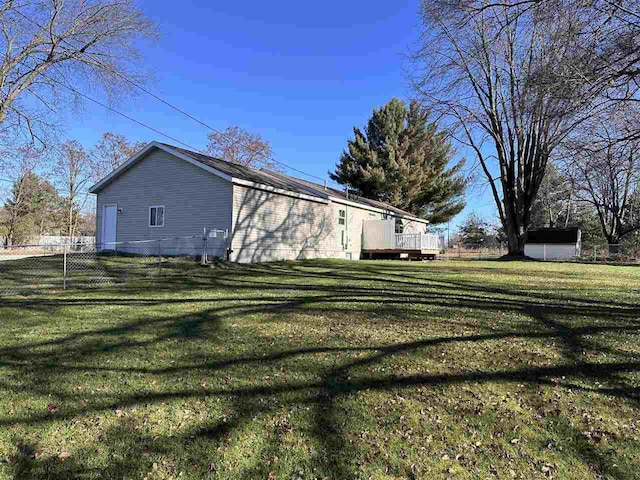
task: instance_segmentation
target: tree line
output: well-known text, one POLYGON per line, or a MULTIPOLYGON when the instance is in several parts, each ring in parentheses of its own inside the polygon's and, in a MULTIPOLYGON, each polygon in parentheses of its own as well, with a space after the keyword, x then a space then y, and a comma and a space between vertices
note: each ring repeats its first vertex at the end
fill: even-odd
POLYGON ((640 229, 635 199, 638 195, 637 141, 640 137, 638 118, 640 66, 640 2, 633 0, 622 3, 608 0, 534 0, 495 2, 484 0, 423 0, 421 4, 422 46, 414 56, 413 80, 416 93, 443 123, 454 138, 472 152, 493 197, 508 243, 509 255, 523 256, 527 229, 532 227, 534 208, 539 202, 540 190, 552 163, 571 181, 574 202, 592 207, 609 242, 616 242, 640 229))
POLYGON ((11 183, 8 196, 0 208, 0 237, 6 245, 24 244, 42 235, 59 235, 71 237, 95 233, 95 219, 88 191, 91 185, 105 176, 141 148, 145 144, 138 142, 130 142, 123 135, 106 132, 92 148, 86 150, 78 141, 70 140, 43 151, 35 149, 32 145, 23 146, 7 153, 4 158, 4 174, 11 183))

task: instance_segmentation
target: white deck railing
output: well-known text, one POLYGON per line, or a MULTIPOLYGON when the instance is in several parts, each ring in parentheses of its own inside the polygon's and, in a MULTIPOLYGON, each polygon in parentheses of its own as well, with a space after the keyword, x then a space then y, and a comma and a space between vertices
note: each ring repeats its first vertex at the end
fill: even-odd
POLYGON ((440 250, 441 247, 440 242, 440 237, 431 234, 419 233, 412 233, 408 234, 394 234, 394 249, 407 250, 440 250))
POLYGON ((444 239, 442 236, 431 234, 421 234, 421 250, 436 250, 440 251, 444 246, 444 239))
POLYGON ((364 221, 363 225, 362 240, 362 248, 366 251, 389 251, 396 250, 405 251, 434 250, 438 251, 442 249, 444 242, 443 237, 435 234, 422 232, 408 233, 395 233, 396 223, 392 218, 385 220, 374 220, 364 221))
POLYGON ((421 235, 419 232, 414 234, 395 234, 394 243, 394 249, 413 250, 421 250, 421 235))

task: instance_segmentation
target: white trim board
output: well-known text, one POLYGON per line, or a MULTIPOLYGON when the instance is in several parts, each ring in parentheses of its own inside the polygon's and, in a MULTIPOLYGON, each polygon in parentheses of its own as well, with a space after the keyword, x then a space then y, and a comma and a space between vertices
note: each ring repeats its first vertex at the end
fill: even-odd
POLYGON ((429 221, 415 217, 401 214, 393 211, 370 206, 365 204, 355 202, 332 196, 328 196, 330 200, 335 203, 351 206, 355 208, 358 208, 388 215, 400 218, 425 224, 429 224, 429 221))
POLYGON ((322 198, 300 193, 290 191, 241 179, 233 178, 232 181, 233 184, 249 188, 266 191, 272 193, 293 197, 324 204, 328 204, 329 200, 322 198))

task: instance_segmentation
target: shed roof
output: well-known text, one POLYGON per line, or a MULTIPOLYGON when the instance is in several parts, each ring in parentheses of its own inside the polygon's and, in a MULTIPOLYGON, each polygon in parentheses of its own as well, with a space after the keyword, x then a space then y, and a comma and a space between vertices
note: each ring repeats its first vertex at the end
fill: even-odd
POLYGON ((580 228, 575 227, 573 228, 547 228, 533 229, 528 231, 526 237, 526 243, 531 244, 575 244, 580 240, 581 234, 580 228))

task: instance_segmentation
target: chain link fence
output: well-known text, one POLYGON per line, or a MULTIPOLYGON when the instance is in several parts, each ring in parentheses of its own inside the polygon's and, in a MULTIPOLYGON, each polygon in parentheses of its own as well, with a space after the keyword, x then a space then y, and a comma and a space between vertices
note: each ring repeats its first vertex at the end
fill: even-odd
POLYGON ((490 259, 498 258, 507 253, 506 248, 501 244, 490 246, 482 244, 476 244, 472 245, 459 245, 448 248, 438 256, 444 259, 490 259))
POLYGON ((616 244, 598 244, 583 246, 579 260, 597 263, 632 264, 640 264, 640 245, 616 244))
POLYGON ((80 243, 68 245, 25 245, 0 247, 0 295, 30 294, 43 290, 75 288, 157 278, 183 272, 185 266, 209 263, 219 259, 226 259, 228 250, 228 231, 210 230, 201 235, 138 241, 106 243, 89 245, 80 243))
MULTIPOLYGON (((574 255, 563 258, 548 258, 547 261, 575 261, 597 263, 626 264, 640 264, 640 245, 616 244, 598 244, 594 245, 583 245, 574 255)), ((493 259, 501 257, 507 253, 507 249, 506 245, 487 246, 482 244, 475 245, 459 245, 448 248, 438 256, 442 259, 467 259, 472 260, 493 259)))

